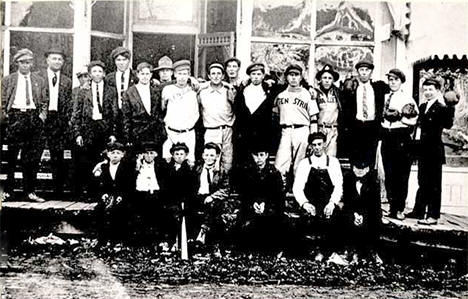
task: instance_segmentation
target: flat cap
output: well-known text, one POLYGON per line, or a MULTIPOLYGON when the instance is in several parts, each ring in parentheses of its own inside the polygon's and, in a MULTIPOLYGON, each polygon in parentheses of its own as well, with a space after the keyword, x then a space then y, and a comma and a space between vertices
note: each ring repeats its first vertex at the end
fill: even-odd
POLYGON ((174 71, 188 69, 190 72, 191 66, 191 64, 189 60, 178 60, 180 61, 176 61, 173 65, 174 71))
POLYGON ((326 139, 326 135, 324 133, 320 132, 313 132, 315 133, 311 133, 308 137, 308 143, 311 144, 312 144, 313 141, 317 139, 321 139, 325 141, 326 139))
POLYGON ((217 62, 212 62, 214 63, 209 64, 207 71, 208 70, 209 73, 211 69, 214 68, 219 68, 223 73, 224 71, 225 70, 223 65, 221 63, 217 62))
POLYGON ((44 54, 46 58, 51 54, 59 54, 63 56, 61 57, 65 57, 66 56, 64 50, 61 48, 57 47, 53 47, 51 48, 44 53, 46 54, 44 54))
POLYGON ((364 59, 360 60, 357 64, 356 62, 355 68, 356 70, 360 68, 361 67, 367 67, 371 69, 374 69, 374 64, 369 60, 367 59, 364 59))
POLYGON ((328 64, 325 64, 321 70, 316 74, 316 79, 318 80, 322 79, 321 78, 324 73, 328 73, 332 75, 333 76, 333 80, 336 81, 339 79, 339 73, 334 70, 332 65, 328 64))
POLYGON ((434 85, 436 89, 440 89, 441 87, 441 82, 438 80, 434 78, 429 78, 425 80, 422 85, 434 85))
POLYGON ((14 55, 13 60, 15 62, 25 60, 29 60, 34 58, 33 53, 32 51, 26 48, 22 49, 21 49, 14 55))
POLYGON ((157 68, 154 69, 154 71, 158 71, 164 69, 173 69, 173 63, 171 59, 167 56, 164 56, 159 59, 157 68))
POLYGON ((102 68, 103 70, 105 69, 105 65, 104 62, 103 62, 99 60, 93 60, 95 61, 91 61, 88 65, 88 72, 90 73, 92 68, 96 66, 98 66, 102 68))
POLYGON ((287 75, 293 71, 295 71, 302 75, 303 70, 301 66, 298 64, 290 64, 285 70, 284 75, 287 75))
POLYGON ((115 60, 117 56, 122 55, 129 58, 131 55, 131 54, 130 50, 124 47, 120 46, 112 50, 112 51, 110 55, 113 60, 115 60))
POLYGON ((228 63, 232 61, 236 62, 239 67, 241 66, 241 62, 238 58, 234 57, 232 57, 228 59, 224 62, 224 66, 226 67, 228 63))
POLYGON ((388 77, 396 77, 400 79, 403 84, 406 80, 406 77, 404 73, 400 70, 396 68, 389 70, 387 74, 385 75, 388 77))
POLYGON ((183 150, 187 153, 189 153, 189 149, 187 145, 185 143, 181 142, 176 142, 178 143, 173 144, 171 148, 170 149, 170 153, 172 154, 176 151, 183 150))
POLYGON ((142 69, 147 68, 149 68, 150 71, 154 70, 153 69, 152 65, 147 62, 142 62, 137 65, 136 69, 139 73, 142 69))
POLYGON ((85 67, 83 67, 79 69, 76 73, 76 75, 78 78, 84 75, 88 74, 88 69, 85 67))
POLYGON ((109 142, 106 147, 107 151, 112 151, 116 150, 125 151, 125 147, 122 143, 116 142, 109 142))
POLYGON ((253 63, 247 67, 246 72, 249 76, 251 72, 255 71, 260 70, 264 73, 265 73, 265 65, 262 63, 253 63))
POLYGON ((158 144, 154 142, 144 142, 140 147, 141 152, 156 151, 158 150, 158 144))

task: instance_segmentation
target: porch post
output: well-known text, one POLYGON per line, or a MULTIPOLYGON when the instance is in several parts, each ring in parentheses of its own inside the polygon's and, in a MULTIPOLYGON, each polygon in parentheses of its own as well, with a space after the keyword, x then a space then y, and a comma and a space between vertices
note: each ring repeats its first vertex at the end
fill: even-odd
POLYGON ((91 9, 92 5, 90 0, 73 0, 74 16, 74 29, 73 52, 73 86, 79 86, 79 82, 75 75, 78 70, 87 65, 90 61, 91 39, 91 9))

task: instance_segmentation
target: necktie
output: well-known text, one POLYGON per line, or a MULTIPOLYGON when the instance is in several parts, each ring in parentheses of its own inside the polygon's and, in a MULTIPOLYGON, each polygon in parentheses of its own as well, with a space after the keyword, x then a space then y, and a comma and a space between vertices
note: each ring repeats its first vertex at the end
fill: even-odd
POLYGON ((100 112, 102 115, 102 109, 100 95, 99 89, 99 85, 98 84, 94 85, 96 86, 96 97, 99 114, 100 112))
POLYGON ((29 106, 31 105, 31 98, 29 88, 29 83, 28 76, 24 76, 25 80, 25 84, 26 88, 25 92, 26 98, 26 105, 29 106))
POLYGON ((362 103, 363 107, 363 117, 366 121, 368 118, 368 114, 367 97, 367 92, 366 85, 363 85, 363 99, 362 103))
POLYGON ((206 169, 207 176, 208 188, 208 192, 211 193, 211 187, 212 181, 210 171, 211 173, 211 169, 206 168, 208 169, 206 169))
POLYGON ((121 83, 120 94, 120 98, 118 102, 119 108, 123 107, 122 106, 122 99, 123 93, 125 89, 125 79, 124 72, 122 72, 121 77, 121 83))
POLYGON ((386 113, 389 109, 390 104, 392 96, 394 95, 394 92, 391 92, 385 103, 383 111, 383 115, 387 114, 386 113))
POLYGON ((54 71, 54 77, 52 79, 53 86, 55 87, 57 82, 57 75, 54 71))

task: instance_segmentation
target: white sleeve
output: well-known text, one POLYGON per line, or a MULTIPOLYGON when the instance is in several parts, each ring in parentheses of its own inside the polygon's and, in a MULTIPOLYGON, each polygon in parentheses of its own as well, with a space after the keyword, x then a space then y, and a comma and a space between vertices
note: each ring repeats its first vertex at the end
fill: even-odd
POLYGON ((292 190, 295 198, 301 208, 304 203, 308 202, 304 192, 304 188, 308 178, 310 170, 310 165, 307 158, 301 161, 298 166, 295 177, 292 190))
POLYGON ((309 101, 308 110, 309 116, 311 116, 311 117, 319 113, 319 109, 317 103, 317 101, 313 98, 312 97, 308 91, 307 90, 308 103, 309 101))
POLYGON ((336 203, 334 204, 338 204, 341 200, 343 191, 343 178, 341 168, 341 166, 338 160, 339 159, 333 158, 335 157, 330 157, 328 172, 330 176, 330 178, 334 186, 334 190, 333 191, 330 198, 330 201, 336 203))
POLYGON ((162 109, 164 112, 167 108, 167 106, 169 99, 169 94, 168 96, 169 90, 169 88, 168 88, 170 85, 163 87, 161 94, 162 101, 161 102, 162 109))

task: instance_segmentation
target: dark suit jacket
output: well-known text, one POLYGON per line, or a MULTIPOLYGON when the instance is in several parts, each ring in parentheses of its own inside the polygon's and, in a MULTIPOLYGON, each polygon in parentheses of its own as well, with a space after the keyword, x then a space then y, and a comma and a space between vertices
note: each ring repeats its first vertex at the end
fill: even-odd
MULTIPOLYGON (((59 81, 58 106, 58 115, 56 120, 52 124, 51 122, 45 133, 51 135, 49 136, 54 136, 54 140, 59 142, 63 142, 67 139, 69 134, 69 130, 71 126, 71 117, 73 108, 72 91, 72 83, 71 79, 67 77, 61 71, 59 81), (54 131, 48 131, 52 129, 54 131)), ((47 69, 44 69, 36 73, 44 79, 46 93, 48 98, 50 94, 48 80, 48 76, 47 69)), ((49 123, 47 119, 45 124, 49 123)))
POLYGON ((358 194, 356 187, 356 178, 351 169, 351 171, 345 175, 343 185, 343 201, 344 205, 343 209, 351 224, 354 222, 354 212, 355 212, 363 216, 364 226, 367 227, 378 226, 381 222, 381 213, 380 188, 375 173, 370 172, 362 178, 361 194, 358 194))
POLYGON ((420 146, 418 155, 421 157, 428 157, 436 163, 445 164, 445 152, 442 137, 442 132, 444 128, 449 129, 453 124, 455 107, 451 106, 447 106, 436 100, 426 113, 427 102, 420 105, 419 110, 420 112, 417 125, 421 130, 420 146))
MULTIPOLYGON (((210 195, 215 201, 222 200, 226 199, 229 194, 229 182, 227 174, 223 170, 215 169, 213 173, 213 178, 210 187, 210 195)), ((195 171, 196 175, 196 182, 195 189, 197 193, 200 186, 200 177, 203 170, 204 164, 197 166, 195 171)))
POLYGON ((102 173, 99 179, 99 195, 101 196, 105 194, 112 195, 115 197, 121 196, 124 199, 128 199, 129 195, 135 190, 135 185, 136 179, 134 167, 128 163, 123 159, 120 163, 117 169, 114 181, 110 174, 109 168, 110 162, 101 166, 102 173))
POLYGON ((265 203, 265 216, 281 216, 284 210, 285 198, 285 194, 283 188, 283 183, 281 175, 273 165, 268 164, 260 172, 256 165, 250 165, 244 168, 243 174, 239 186, 239 194, 242 206, 243 216, 248 218, 256 215, 253 206, 254 203, 265 203))
MULTIPOLYGON (((93 132, 92 122, 94 121, 92 118, 93 103, 92 98, 92 88, 88 89, 81 89, 78 93, 73 105, 72 119, 72 123, 74 138, 81 136, 83 137, 85 144, 93 140, 94 134, 98 132, 93 132)), ((104 126, 104 135, 110 136, 115 134, 115 125, 114 120, 117 112, 113 98, 113 90, 109 88, 106 82, 104 82, 104 94, 103 96, 102 115, 104 126)))
MULTIPOLYGON (((17 82, 18 78, 18 71, 7 76, 2 79, 1 93, 2 99, 1 103, 2 105, 2 121, 5 119, 13 104, 16 93, 17 82)), ((38 113, 42 112, 46 112, 48 107, 48 100, 46 92, 44 79, 35 73, 31 73, 30 75, 32 95, 35 106, 38 113)))
POLYGON ((273 122, 272 119, 272 111, 274 99, 274 95, 266 83, 262 83, 262 87, 266 95, 265 101, 252 114, 245 103, 244 91, 245 87, 241 87, 234 100, 234 109, 236 117, 235 128, 235 135, 238 142, 240 142, 241 151, 249 148, 254 145, 254 143, 264 144, 268 145, 270 150, 272 150, 273 122))
MULTIPOLYGON (((345 81, 343 85, 342 94, 342 98, 344 122, 346 127, 350 127, 353 123, 356 118, 357 109, 356 92, 359 84, 357 78, 353 78, 345 81)), ((381 123, 385 98, 385 94, 390 92, 389 86, 382 81, 377 81, 375 82, 371 82, 371 85, 374 91, 375 99, 375 119, 377 123, 381 123)))
POLYGON ((160 144, 166 139, 166 135, 164 127, 162 110, 161 109, 161 103, 160 94, 150 87, 151 105, 151 114, 147 113, 136 86, 132 86, 124 93, 122 101, 122 107, 124 127, 124 135, 127 142, 131 142, 137 144, 147 141, 151 141, 160 144))
POLYGON ((172 159, 166 166, 165 179, 163 180, 162 187, 163 200, 166 204, 175 205, 173 204, 180 205, 180 202, 184 201, 186 202, 192 198, 196 195, 196 176, 195 172, 185 160, 179 169, 175 171, 175 163, 172 159))
MULTIPOLYGON (((117 96, 116 75, 116 71, 115 71, 106 75, 105 80, 108 84, 109 87, 114 89, 116 97, 117 96)), ((129 88, 137 83, 138 83, 138 78, 135 71, 134 70, 130 70, 129 86, 127 87, 129 88)), ((118 98, 119 97, 115 98, 118 99, 118 98)))

